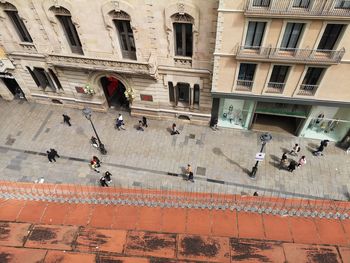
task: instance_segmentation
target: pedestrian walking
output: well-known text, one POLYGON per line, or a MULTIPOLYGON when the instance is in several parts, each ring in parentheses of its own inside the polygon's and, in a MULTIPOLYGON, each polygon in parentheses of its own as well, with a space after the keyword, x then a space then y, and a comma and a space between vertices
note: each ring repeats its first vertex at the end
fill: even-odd
POLYGON ((286 152, 284 153, 283 154, 280 161, 280 167, 279 167, 280 169, 285 168, 286 168, 288 160, 287 154, 286 152))
POLYGON ((293 160, 292 159, 288 167, 287 168, 289 172, 292 172, 296 169, 297 163, 293 160))
POLYGON ((323 155, 324 145, 321 144, 318 148, 318 149, 313 152, 314 155, 317 156, 323 155))
POLYGON ((92 159, 90 162, 90 165, 93 170, 98 173, 100 173, 100 172, 97 168, 99 167, 96 161, 97 160, 92 159))
POLYGON ((323 140, 320 142, 320 146, 322 146, 327 147, 329 142, 329 140, 325 139, 327 140, 323 140))
POLYGON ((210 123, 210 127, 215 131, 219 129, 217 127, 218 121, 218 119, 217 118, 213 118, 210 123))
POLYGON ((258 192, 256 190, 253 194, 253 196, 258 196, 258 192))
POLYGON ((105 179, 108 183, 111 183, 112 182, 111 178, 112 174, 108 171, 106 171, 104 175, 105 179))
POLYGON ((296 143, 290 152, 291 155, 296 155, 297 157, 298 153, 299 151, 300 153, 301 147, 299 146, 300 145, 296 143))
POLYGON ((141 120, 140 119, 138 125, 137 130, 140 131, 144 131, 143 124, 141 120))
POLYGON ((96 165, 96 167, 100 167, 101 166, 101 162, 99 158, 97 156, 93 156, 93 159, 92 159, 96 165))
POLYGON ((100 185, 103 187, 107 187, 110 185, 107 184, 105 176, 102 176, 100 179, 100 185))
POLYGON ((67 125, 71 126, 70 119, 71 119, 68 115, 64 114, 63 115, 62 114, 64 123, 69 124, 67 125))
POLYGON ((47 151, 47 156, 50 163, 52 163, 52 161, 56 162, 55 158, 55 154, 50 151, 47 151))
POLYGON ((54 157, 56 157, 60 158, 60 156, 59 156, 57 151, 55 149, 51 148, 50 151, 54 157))
POLYGON ((299 160, 297 167, 299 168, 304 165, 306 164, 306 157, 304 156, 302 156, 299 160))
POLYGON ((123 117, 120 113, 119 116, 116 121, 116 127, 119 131, 121 129, 125 130, 125 124, 123 118, 123 117))
POLYGON ((178 132, 175 122, 174 124, 173 122, 172 127, 171 135, 180 134, 179 131, 178 132))
POLYGON ((194 177, 191 165, 189 164, 188 163, 186 170, 186 176, 188 177, 187 180, 193 182, 194 182, 194 177))
POLYGON ((92 146, 96 148, 98 148, 98 141, 96 137, 92 136, 90 140, 92 146))
POLYGON ((144 115, 142 118, 142 126, 143 126, 147 128, 148 126, 147 119, 144 115))

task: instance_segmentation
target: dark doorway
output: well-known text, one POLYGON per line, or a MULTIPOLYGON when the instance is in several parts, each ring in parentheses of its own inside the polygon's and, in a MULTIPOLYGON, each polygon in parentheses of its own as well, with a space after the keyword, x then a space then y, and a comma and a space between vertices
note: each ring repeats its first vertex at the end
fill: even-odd
POLYGON ((297 134, 298 129, 300 125, 304 120, 303 118, 299 118, 287 116, 272 115, 268 114, 255 113, 254 118, 252 125, 252 129, 254 130, 265 131, 277 132, 288 133, 295 135, 297 134))
POLYGON ((4 81, 3 82, 11 93, 13 94, 15 98, 20 99, 25 99, 25 96, 23 92, 17 82, 13 77, 2 77, 1 76, 0 81, 4 81))
POLYGON ((125 86, 122 83, 122 82, 117 79, 113 77, 102 77, 100 80, 106 97, 108 102, 109 107, 112 107, 117 109, 124 108, 122 107, 127 108, 129 107, 129 103, 124 93, 126 90, 125 86))

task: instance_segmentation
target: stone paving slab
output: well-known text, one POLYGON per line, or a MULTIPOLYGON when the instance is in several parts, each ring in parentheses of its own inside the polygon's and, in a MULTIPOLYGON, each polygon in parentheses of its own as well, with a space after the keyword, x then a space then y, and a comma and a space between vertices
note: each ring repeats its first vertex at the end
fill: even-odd
MULTIPOLYGON (((127 131, 118 131, 113 128, 114 120, 118 113, 112 110, 106 113, 93 113, 93 121, 108 151, 107 156, 101 156, 89 143, 89 139, 93 132, 89 123, 82 115, 80 110, 62 108, 60 106, 0 101, 0 151, 7 153, 0 155, 0 180, 33 181, 43 178, 47 182, 57 183, 98 184, 98 175, 88 168, 88 160, 94 155, 100 156, 103 162, 101 171, 110 170, 114 176, 113 184, 125 187, 129 187, 135 183, 141 183, 141 187, 151 186, 187 190, 197 187, 199 192, 208 191, 252 194, 256 191, 265 196, 292 196, 306 198, 318 198, 322 197, 345 200, 349 198, 349 188, 350 160, 343 150, 338 148, 331 143, 327 148, 323 157, 313 157, 311 151, 318 145, 319 141, 273 133, 273 139, 266 147, 266 160, 260 163, 256 180, 251 180, 247 174, 255 162, 254 157, 259 148, 259 132, 224 129, 214 132, 208 127, 193 126, 179 120, 173 120, 183 127, 180 135, 170 136, 167 128, 174 121, 149 120, 151 126, 143 133, 139 133, 131 126, 138 121, 125 112, 123 113, 127 126, 127 131), (282 152, 290 149, 295 142, 302 146, 302 152, 307 158, 308 164, 292 173, 276 168, 282 152), (191 163, 195 174, 195 186, 183 180, 181 176, 169 176, 169 174, 181 175, 187 163, 191 163), (56 163, 50 164, 44 154, 51 147, 56 148, 61 156, 56 163), (62 112, 71 115, 73 127, 62 125, 62 112)), ((291 159, 298 159, 294 156, 287 156, 291 159)))
POLYGON ((46 225, 36 225, 31 231, 25 244, 25 247, 32 248, 43 248, 52 249, 67 250, 71 250, 72 248, 71 246, 77 232, 78 228, 74 226, 68 226, 46 225))

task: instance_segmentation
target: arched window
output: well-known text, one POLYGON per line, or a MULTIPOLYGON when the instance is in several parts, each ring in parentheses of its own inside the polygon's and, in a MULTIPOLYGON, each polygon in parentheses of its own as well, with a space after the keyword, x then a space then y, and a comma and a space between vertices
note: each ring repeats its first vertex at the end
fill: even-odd
POLYGON ((115 25, 117 30, 121 49, 123 58, 129 59, 136 60, 136 49, 134 37, 130 22, 130 16, 126 13, 122 11, 114 11, 110 13, 110 14, 115 25))
MULTIPOLYGON (((19 15, 17 10, 16 7, 6 2, 6 3, 2 5, 5 13, 7 14, 11 21, 19 37, 22 42, 33 42, 33 41, 23 21, 19 15)), ((1 6, 1 2, 0 4, 1 6)))
POLYGON ((171 17, 173 22, 174 32, 174 36, 175 44, 174 42, 175 50, 175 56, 179 56, 192 57, 193 49, 193 19, 190 15, 177 13, 178 14, 175 14, 171 17))
POLYGON ((60 22, 63 28, 66 37, 72 52, 78 54, 83 54, 82 46, 75 26, 72 21, 70 12, 66 9, 62 7, 52 7, 51 6, 50 11, 54 12, 55 15, 60 22))

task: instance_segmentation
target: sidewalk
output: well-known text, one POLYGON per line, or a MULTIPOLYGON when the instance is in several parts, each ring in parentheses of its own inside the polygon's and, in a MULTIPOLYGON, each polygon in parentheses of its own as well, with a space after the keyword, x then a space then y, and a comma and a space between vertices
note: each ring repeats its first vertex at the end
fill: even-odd
POLYGON ((313 157, 311 151, 318 146, 319 141, 288 136, 272 133, 273 139, 266 147, 266 156, 264 161, 259 164, 256 180, 250 179, 247 173, 255 163, 254 156, 260 149, 259 132, 224 129, 215 132, 208 127, 194 126, 175 120, 181 135, 171 136, 168 130, 172 122, 149 120, 149 126, 144 132, 136 131, 137 119, 123 113, 127 131, 114 130, 114 121, 118 113, 112 110, 107 113, 93 113, 93 122, 108 152, 107 156, 102 156, 89 144, 89 139, 93 133, 90 123, 85 119, 80 110, 70 109, 59 106, 32 104, 17 101, 9 102, 0 100, 0 180, 23 181, 33 182, 42 178, 48 183, 97 184, 100 175, 90 169, 88 163, 94 154, 102 158, 102 172, 109 170, 112 174, 113 184, 119 187, 155 187, 161 189, 179 189, 191 191, 211 192, 244 193, 251 194, 256 191, 261 195, 291 196, 309 198, 321 197, 346 200, 350 196, 348 176, 350 174, 349 157, 345 152, 331 144, 325 150, 325 157, 313 157), (290 149, 295 142, 303 146, 299 156, 306 155, 308 164, 292 173, 277 168, 282 151, 290 149), (172 176, 168 174, 182 174, 187 162, 192 165, 195 176, 195 183, 184 181, 181 176, 172 176), (56 148, 61 156, 56 163, 49 163, 44 153, 50 148, 56 148), (66 113, 71 117, 72 127, 63 125, 62 113, 66 113))

